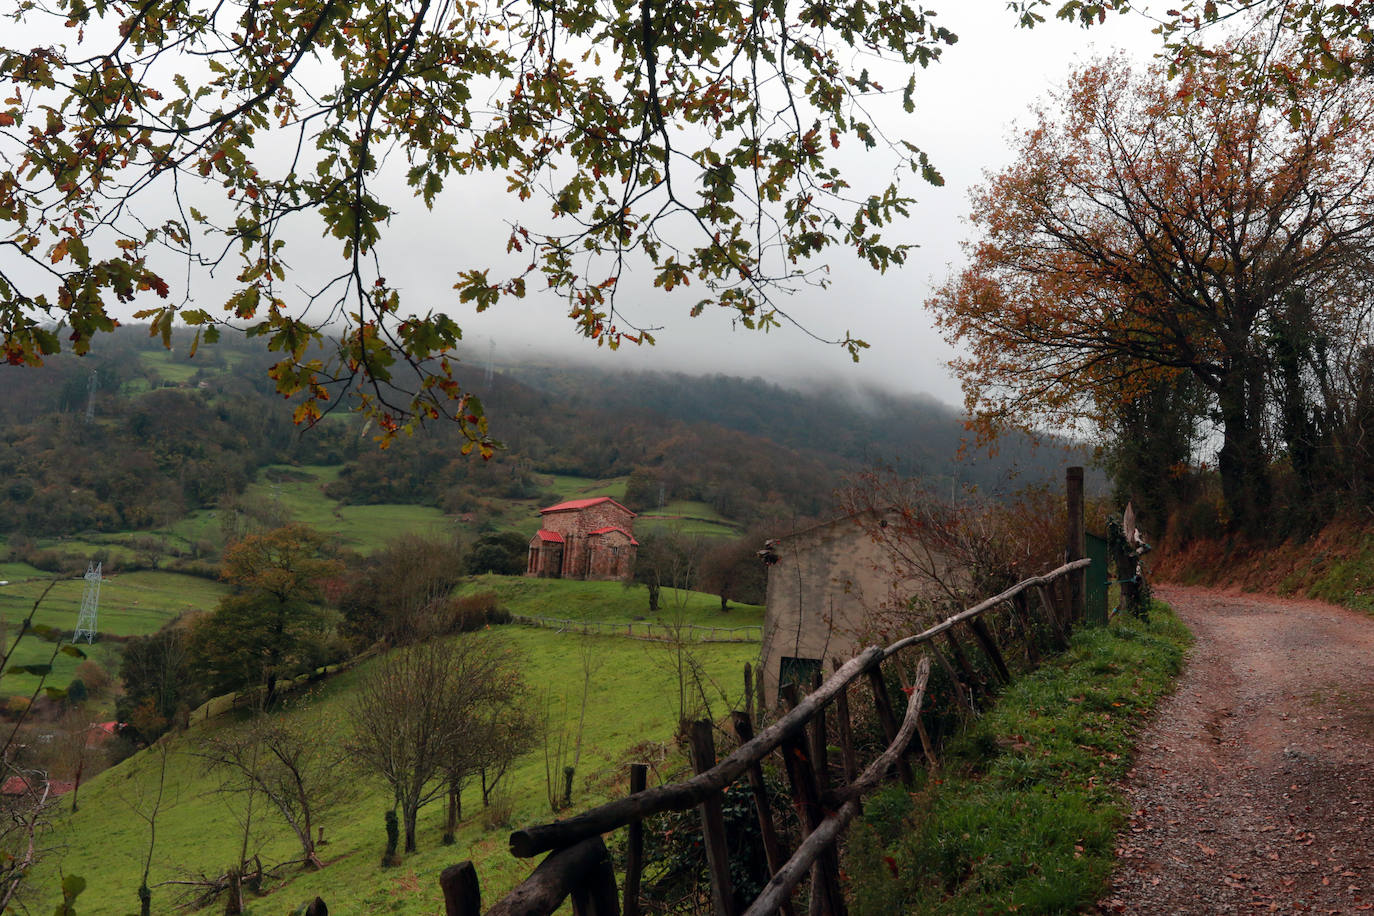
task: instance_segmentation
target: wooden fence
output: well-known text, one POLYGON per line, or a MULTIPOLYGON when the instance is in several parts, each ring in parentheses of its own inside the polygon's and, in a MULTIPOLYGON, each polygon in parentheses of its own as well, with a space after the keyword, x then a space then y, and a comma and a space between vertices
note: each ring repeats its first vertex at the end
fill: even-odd
MULTIPOLYGON (((570 898, 576 916, 620 916, 622 898, 603 835, 627 827, 624 916, 640 916, 639 890, 643 865, 643 821, 654 814, 698 808, 711 884, 712 911, 720 916, 739 916, 731 883, 722 811, 722 792, 742 776, 749 780, 771 879, 742 916, 795 915, 792 893, 810 875, 810 916, 843 916, 846 911, 840 884, 837 841, 861 809, 861 800, 894 772, 905 781, 912 779, 906 749, 917 736, 929 761, 935 753, 919 719, 930 669, 930 653, 921 658, 911 683, 903 688, 910 698, 899 722, 882 670, 883 662, 961 627, 968 630, 999 680, 1010 680, 1010 672, 994 633, 980 617, 1003 604, 1010 606, 1013 628, 1030 635, 1034 616, 1029 596, 1034 593, 1054 643, 1066 648, 1073 619, 1072 601, 1057 605, 1049 586, 1067 578, 1069 595, 1089 560, 1079 559, 1019 584, 930 628, 882 647, 873 645, 837 667, 832 676, 800 699, 793 684, 780 691, 788 712, 754 735, 752 717, 739 711, 732 718, 741 746, 717 763, 711 721, 694 722, 690 735, 694 777, 681 782, 646 789, 646 768, 641 763, 630 767, 631 794, 571 818, 517 830, 510 836, 510 852, 519 859, 549 853, 526 880, 486 911, 486 916, 546 916, 570 898), (802 840, 789 857, 785 858, 763 780, 762 761, 780 749, 794 806, 800 815, 802 840), (848 708, 848 689, 865 678, 888 745, 862 772, 858 771, 848 708), (826 711, 833 707, 841 770, 832 772, 826 711)), ((440 876, 448 916, 482 916, 478 877, 471 861, 446 868, 440 876)))
MULTIPOLYGON (((574 916, 620 916, 622 896, 603 835, 627 828, 623 914, 639 916, 643 863, 643 820, 656 814, 698 808, 710 880, 712 911, 719 916, 740 916, 731 882, 722 806, 723 791, 743 776, 750 784, 770 879, 742 916, 796 915, 791 896, 804 879, 810 877, 809 916, 845 916, 836 843, 861 809, 862 798, 895 772, 907 784, 913 778, 905 752, 917 736, 928 761, 934 763, 934 750, 920 719, 930 668, 930 653, 921 658, 911 682, 902 687, 910 699, 899 723, 881 666, 884 661, 945 635, 964 675, 971 673, 952 635, 961 626, 973 636, 998 682, 1010 681, 1010 671, 996 637, 981 616, 1004 604, 1010 607, 1012 627, 1030 638, 1034 615, 1028 595, 1035 594, 1053 642, 1066 649, 1071 626, 1082 619, 1083 573, 1091 560, 1078 558, 1042 576, 1026 580, 923 631, 883 647, 872 646, 835 668, 833 675, 801 699, 794 684, 779 691, 787 712, 755 735, 752 717, 743 711, 731 716, 740 747, 716 762, 712 722, 694 722, 689 735, 694 778, 648 789, 646 765, 631 764, 629 795, 567 819, 526 828, 510 834, 510 852, 519 859, 549 853, 525 880, 485 912, 487 916, 549 916, 571 897, 574 916), (848 705, 848 689, 861 678, 867 681, 887 746, 860 774, 857 764, 848 705), (801 842, 786 860, 764 783, 762 762, 779 749, 801 828, 801 842), (827 712, 833 706, 842 772, 832 772, 827 712), (1063 580, 1069 600, 1058 603, 1051 595, 1051 587, 1063 580)), ((471 861, 445 868, 439 877, 448 916, 483 916, 479 880, 471 861)), ((327 916, 328 907, 317 897, 305 911, 310 916, 327 916)), ((1033 640, 1027 640, 1028 660, 1037 661, 1033 640)))
POLYGON ((761 642, 762 626, 752 625, 731 628, 690 624, 672 624, 659 621, 640 621, 622 622, 567 619, 511 614, 512 623, 552 629, 562 632, 589 635, 615 636, 657 641, 724 642, 761 642))

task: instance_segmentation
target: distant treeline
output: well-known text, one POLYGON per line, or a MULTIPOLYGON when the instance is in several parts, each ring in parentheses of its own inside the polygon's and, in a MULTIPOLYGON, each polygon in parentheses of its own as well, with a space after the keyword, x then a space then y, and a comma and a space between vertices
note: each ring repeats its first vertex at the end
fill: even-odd
MULTIPOLYGON (((134 327, 102 339, 99 355, 51 357, 42 368, 0 366, 0 531, 40 536, 151 528, 174 521, 191 509, 213 507, 224 493, 239 493, 264 464, 294 460, 343 461, 343 426, 302 439, 281 399, 272 393, 262 347, 227 336, 218 349, 204 350, 172 381, 139 359, 140 350, 166 351, 134 327), (95 378, 92 421, 86 422, 93 370, 95 378)), ((178 359, 163 355, 174 366, 178 359)))

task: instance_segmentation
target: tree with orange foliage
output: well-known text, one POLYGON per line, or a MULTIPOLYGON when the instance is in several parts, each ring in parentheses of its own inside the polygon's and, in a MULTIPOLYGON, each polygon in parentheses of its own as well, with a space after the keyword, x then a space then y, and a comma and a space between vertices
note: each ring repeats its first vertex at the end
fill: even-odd
POLYGON ((273 705, 278 681, 323 663, 330 648, 325 645, 333 623, 322 607, 321 581, 338 573, 339 564, 330 554, 330 544, 324 536, 305 525, 293 524, 247 536, 226 548, 220 574, 235 590, 222 598, 216 611, 196 625, 191 642, 192 669, 207 688, 219 694, 261 683, 265 690, 264 706, 273 705))
MULTIPOLYGON (((1164 382, 1188 375, 1201 387, 1221 431, 1218 464, 1231 521, 1241 526, 1260 521, 1269 503, 1267 430, 1280 340, 1310 339, 1289 330, 1294 321, 1347 344, 1358 338, 1361 311, 1352 307, 1374 254, 1374 170, 1368 154, 1374 135, 1374 87, 1367 79, 1280 86, 1247 64, 1251 48, 1221 48, 1211 63, 1170 80, 1159 65, 1139 74, 1118 58, 1081 69, 1015 144, 1015 163, 975 191, 971 218, 982 237, 969 245, 970 264, 929 301, 947 338, 969 354, 957 361, 968 407, 986 435, 1005 427, 1104 425, 1116 411, 1164 382)), ((1308 367, 1317 359, 1311 349, 1300 356, 1308 367)))

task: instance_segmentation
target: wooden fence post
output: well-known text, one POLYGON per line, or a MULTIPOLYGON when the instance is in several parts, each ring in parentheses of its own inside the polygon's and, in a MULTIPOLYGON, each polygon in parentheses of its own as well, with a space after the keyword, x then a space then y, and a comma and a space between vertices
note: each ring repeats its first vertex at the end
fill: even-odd
MULTIPOLYGON (((1066 552, 1066 562, 1072 562, 1086 556, 1086 535, 1084 519, 1084 469, 1080 466, 1066 467, 1066 479, 1068 522, 1066 552)), ((1074 623, 1082 623, 1086 616, 1086 569, 1073 571, 1068 574, 1069 584, 1069 619, 1074 623)))
MULTIPOLYGON (((890 744, 897 737, 898 727, 894 714, 891 701, 880 666, 876 666, 867 672, 877 714, 884 733, 885 740, 890 744)), ((913 775, 905 755, 897 755, 897 766, 900 777, 905 785, 910 786, 913 782, 913 775)))
POLYGON ((481 902, 479 882, 474 865, 469 859, 448 867, 440 873, 439 882, 445 900, 446 916, 481 916, 481 902))
POLYGON ((603 842, 600 855, 585 873, 582 881, 573 884, 570 894, 574 916, 620 916, 619 903, 613 864, 603 842))
POLYGON ((619 905, 610 858, 603 839, 598 835, 551 852, 526 879, 489 910, 485 916, 526 916, 531 913, 553 913, 570 894, 575 916, 619 916, 619 905))
MULTIPOLYGON (((747 773, 753 796, 770 877, 781 869, 785 861, 777 835, 761 765, 755 762, 748 768, 747 773)), ((747 712, 732 712, 732 722, 741 746, 754 738, 753 722, 747 712)), ((785 916, 795 916, 790 899, 779 904, 779 911, 785 916)))
POLYGON ((1037 586, 1036 591, 1046 615, 1050 622, 1057 646, 1061 651, 1067 649, 1069 645, 1068 634, 1052 601, 1044 587, 1037 586))
POLYGON ((943 635, 955 664, 959 670, 959 675, 954 678, 957 687, 962 685, 966 688, 968 701, 967 705, 969 710, 975 712, 975 699, 979 693, 986 694, 986 683, 975 671, 970 663, 961 643, 955 633, 953 628, 944 631, 943 635))
POLYGON ((1027 660, 1032 667, 1038 667, 1040 660, 1039 648, 1036 644, 1035 633, 1030 617, 1026 593, 1022 591, 1017 593, 1011 600, 1012 619, 1016 622, 1025 642, 1025 649, 1027 660))
MULTIPOLYGON (((808 728, 809 752, 816 777, 818 790, 823 793, 829 785, 829 770, 826 715, 826 707, 821 707, 815 713, 808 728)), ((813 673, 812 691, 819 689, 822 681, 821 673, 819 669, 813 673)))
MULTIPOLYGON (((643 864, 643 822, 638 820, 630 823, 627 827, 627 843, 623 911, 626 916, 640 916, 639 894, 643 864)), ((643 791, 647 785, 647 765, 643 763, 631 763, 630 768, 629 789, 631 794, 643 791)))
MULTIPOLYGON (((787 738, 780 746, 792 790, 794 805, 800 810, 803 839, 820 826, 824 819, 816 776, 805 739, 787 738)), ((812 868, 810 915, 827 914, 831 916, 843 916, 846 912, 838 875, 838 855, 833 846, 817 858, 812 868)), ((799 701, 795 683, 787 685, 780 693, 785 705, 792 709, 799 701)))
POLYGON ((968 628, 973 634, 975 639, 991 664, 996 677, 1004 686, 1011 683, 1011 675, 1002 653, 990 629, 981 617, 973 617, 968 620, 968 628))
MULTIPOLYGON (((922 746, 922 750, 928 771, 933 772, 938 768, 938 760, 933 742, 918 714, 915 720, 915 727, 922 746)), ((899 665, 897 669, 903 691, 908 694, 908 704, 914 701, 910 698, 915 694, 915 687, 910 682, 903 667, 899 665)), ((924 663, 928 671, 929 663, 927 654, 924 663)), ((924 696, 924 682, 920 692, 924 696)))
MULTIPOLYGON (((838 692, 835 696, 837 728, 846 783, 852 783, 858 776, 857 760, 853 745, 852 725, 848 702, 848 687, 838 692)), ((841 663, 838 658, 832 658, 832 668, 838 670, 841 663)))
MULTIPOLYGON (((721 796, 717 794, 708 798, 698 806, 701 818, 708 868, 711 880, 714 913, 718 916, 733 916, 734 910, 733 890, 729 872, 729 857, 725 831, 721 796)), ((694 721, 691 728, 690 743, 693 768, 698 775, 710 769, 716 764, 711 720, 694 721)))
POLYGON ((751 721, 754 719, 754 702, 753 671, 750 663, 746 662, 744 666, 744 678, 745 712, 751 721))

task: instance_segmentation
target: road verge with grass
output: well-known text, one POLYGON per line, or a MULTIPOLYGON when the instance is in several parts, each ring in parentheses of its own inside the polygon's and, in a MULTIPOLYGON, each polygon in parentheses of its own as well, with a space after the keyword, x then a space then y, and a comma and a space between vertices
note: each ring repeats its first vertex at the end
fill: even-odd
POLYGON ((1155 604, 1149 623, 1117 618, 1110 627, 1080 630, 1069 650, 1007 688, 994 707, 950 742, 938 771, 918 776, 914 789, 891 785, 865 804, 866 814, 851 836, 845 859, 853 914, 1064 913, 1090 907, 1102 895, 1115 862, 1115 836, 1128 811, 1119 786, 1130 767, 1135 739, 1155 705, 1174 688, 1191 635, 1166 606, 1155 604))

